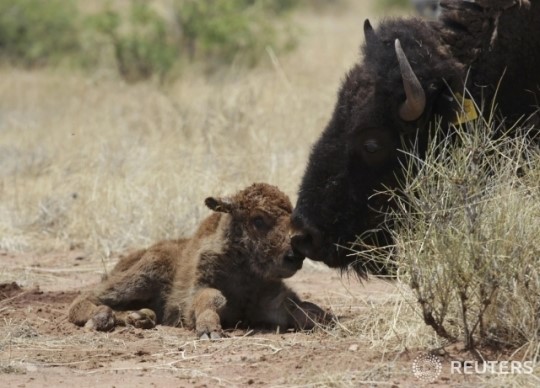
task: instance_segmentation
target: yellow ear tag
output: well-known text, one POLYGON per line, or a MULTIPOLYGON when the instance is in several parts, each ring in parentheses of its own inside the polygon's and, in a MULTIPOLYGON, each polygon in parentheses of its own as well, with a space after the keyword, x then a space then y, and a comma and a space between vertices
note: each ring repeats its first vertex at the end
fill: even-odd
POLYGON ((456 100, 463 103, 462 112, 456 112, 457 116, 453 123, 457 125, 466 123, 470 121, 474 120, 478 118, 478 114, 475 107, 474 102, 470 99, 465 98, 460 94, 456 94, 456 100))

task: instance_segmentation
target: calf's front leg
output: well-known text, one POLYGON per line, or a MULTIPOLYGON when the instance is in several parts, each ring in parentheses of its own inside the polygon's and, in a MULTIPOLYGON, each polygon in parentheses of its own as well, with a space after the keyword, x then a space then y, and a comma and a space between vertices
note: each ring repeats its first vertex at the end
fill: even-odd
POLYGON ((226 304, 226 299, 219 290, 212 288, 204 288, 197 291, 194 297, 192 306, 195 322, 195 328, 199 339, 218 339, 222 337, 222 330, 220 318, 220 313, 226 304))
POLYGON ((288 312, 290 316, 290 324, 297 330, 310 330, 319 325, 326 325, 331 324, 334 318, 334 315, 324 310, 315 304, 307 301, 294 301, 290 300, 287 307, 288 312))

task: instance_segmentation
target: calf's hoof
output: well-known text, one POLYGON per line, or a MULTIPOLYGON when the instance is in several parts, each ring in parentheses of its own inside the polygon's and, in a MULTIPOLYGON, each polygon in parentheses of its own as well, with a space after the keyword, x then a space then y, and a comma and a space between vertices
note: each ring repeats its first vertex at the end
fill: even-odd
POLYGON ((137 311, 130 312, 127 317, 127 324, 131 325, 137 328, 146 329, 150 329, 155 327, 156 323, 156 315, 154 311, 150 309, 145 308, 137 311))
POLYGON ((310 302, 304 301, 300 303, 292 314, 295 321, 295 325, 296 329, 301 330, 310 330, 319 325, 326 326, 332 325, 336 319, 334 315, 330 312, 324 310, 318 306, 310 302))
POLYGON ((222 334, 216 331, 213 331, 209 333, 205 332, 201 334, 199 334, 199 339, 202 340, 217 340, 222 338, 222 334))
POLYGON ((197 337, 202 340, 214 340, 222 338, 222 329, 219 316, 215 311, 208 309, 199 314, 196 320, 196 327, 197 337))
POLYGON ((88 320, 84 326, 85 329, 89 330, 106 331, 110 331, 114 329, 116 322, 115 316, 113 311, 110 307, 106 306, 99 306, 92 318, 88 320))

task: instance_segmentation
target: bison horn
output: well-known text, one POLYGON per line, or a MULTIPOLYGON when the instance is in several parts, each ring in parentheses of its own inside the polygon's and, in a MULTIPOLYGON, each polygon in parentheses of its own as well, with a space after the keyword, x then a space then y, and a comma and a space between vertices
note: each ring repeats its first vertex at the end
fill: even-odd
POLYGON ((401 46, 399 39, 395 39, 395 49, 397 56, 403 81, 404 90, 406 95, 406 99, 399 108, 399 115, 402 120, 407 121, 413 121, 418 119, 424 111, 426 104, 426 98, 425 93, 406 56, 401 46))
POLYGON ((370 45, 375 43, 377 41, 377 37, 371 24, 369 20, 370 19, 366 19, 364 23, 364 34, 366 43, 370 45))

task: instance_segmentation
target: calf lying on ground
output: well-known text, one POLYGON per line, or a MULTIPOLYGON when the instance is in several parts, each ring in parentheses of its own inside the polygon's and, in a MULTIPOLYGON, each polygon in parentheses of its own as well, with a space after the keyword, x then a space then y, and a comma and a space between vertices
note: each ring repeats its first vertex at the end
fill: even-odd
POLYGON ((116 325, 131 325, 142 328, 152 328, 158 323, 173 326, 185 326, 195 328, 200 338, 220 338, 222 326, 233 327, 240 322, 245 325, 303 329, 311 329, 318 322, 326 322, 329 317, 318 306, 301 300, 282 280, 291 276, 302 267, 303 257, 297 257, 290 248, 289 229, 292 206, 287 196, 273 186, 257 183, 228 198, 207 198, 204 203, 215 212, 205 219, 191 239, 163 241, 147 249, 138 251, 120 260, 107 279, 93 291, 79 296, 71 305, 68 316, 71 323, 102 331, 112 330, 116 325))

